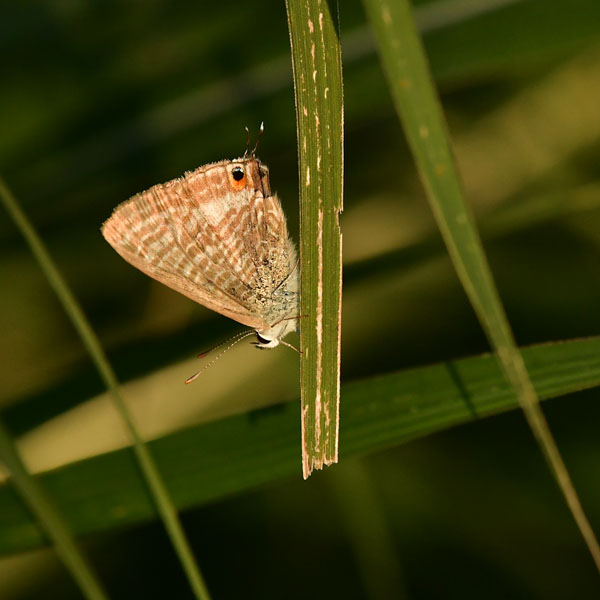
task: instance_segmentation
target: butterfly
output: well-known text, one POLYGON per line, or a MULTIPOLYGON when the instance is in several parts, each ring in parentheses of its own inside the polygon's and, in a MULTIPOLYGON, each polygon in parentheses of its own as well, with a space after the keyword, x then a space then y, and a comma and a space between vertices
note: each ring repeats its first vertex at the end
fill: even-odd
POLYGON ((117 206, 102 228, 103 237, 128 262, 151 277, 204 306, 255 330, 258 348, 272 348, 278 345, 287 334, 297 329, 299 310, 299 272, 295 245, 289 237, 285 216, 278 198, 270 189, 268 169, 253 153, 249 156, 207 164, 166 183, 156 185, 117 206))

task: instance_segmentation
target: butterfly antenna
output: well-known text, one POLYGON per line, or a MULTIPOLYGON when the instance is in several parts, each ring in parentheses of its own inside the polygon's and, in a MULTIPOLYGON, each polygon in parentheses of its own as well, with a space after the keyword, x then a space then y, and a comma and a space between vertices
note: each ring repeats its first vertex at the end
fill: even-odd
POLYGON ((200 374, 211 366, 224 354, 240 341, 254 333, 254 330, 250 330, 235 335, 214 347, 207 351, 198 354, 198 358, 202 358, 221 347, 227 344, 227 347, 217 354, 210 362, 205 365, 197 372, 185 381, 186 385, 191 383, 198 378, 200 374))
POLYGON ((197 354, 197 358, 201 359, 213 352, 219 348, 225 345, 239 337, 241 337, 247 334, 247 330, 233 335, 225 340, 205 351, 201 352, 197 354))

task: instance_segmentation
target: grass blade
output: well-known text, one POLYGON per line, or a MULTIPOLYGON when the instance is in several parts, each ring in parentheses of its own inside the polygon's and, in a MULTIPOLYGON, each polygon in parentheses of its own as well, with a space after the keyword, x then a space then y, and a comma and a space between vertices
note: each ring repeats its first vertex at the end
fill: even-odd
POLYGON ((583 509, 542 411, 500 301, 473 219, 464 199, 453 157, 443 115, 431 77, 420 38, 417 33, 408 0, 364 0, 364 4, 375 32, 384 68, 399 116, 402 122, 434 214, 459 277, 491 345, 495 349, 507 379, 514 388, 528 423, 556 479, 594 560, 600 571, 600 547, 583 509))
POLYGON ((294 76, 299 155, 301 288, 301 349, 302 453, 303 474, 306 479, 313 470, 338 461, 341 311, 341 237, 339 215, 342 209, 343 169, 343 112, 341 56, 339 34, 336 27, 337 15, 332 13, 331 4, 325 0, 286 0, 294 76))
POLYGON ((38 479, 30 474, 23 463, 10 434, 1 421, 0 424, 0 458, 9 470, 11 474, 11 480, 25 502, 53 543, 58 554, 80 588, 85 598, 92 600, 104 600, 108 598, 75 540, 67 523, 48 497, 38 479))
POLYGON ((118 382, 99 341, 67 284, 55 265, 42 241, 2 179, 0 179, 0 198, 30 247, 42 270, 58 297, 82 340, 110 393, 116 408, 124 422, 131 438, 134 452, 163 522, 193 591, 198 599, 208 599, 209 595, 202 576, 196 563, 177 514, 176 509, 169 497, 167 489, 153 460, 147 447, 141 438, 121 396, 118 382))
POLYGON ((404 579, 402 565, 391 533, 392 529, 374 486, 368 469, 362 461, 355 460, 345 462, 336 467, 328 480, 332 494, 337 503, 341 522, 354 556, 357 570, 362 582, 366 597, 372 600, 383 600, 392 597, 398 600, 407 600, 409 596, 404 579))
MULTIPOLYGON (((518 408, 515 392, 507 382, 494 355, 485 355, 398 372, 343 385, 344 417, 341 426, 342 457, 360 456, 404 443, 460 424, 518 408)), ((294 402, 197 426, 148 442, 161 466, 176 505, 181 509, 202 505, 294 475, 297 469, 299 403, 294 402)), ((156 509, 128 449, 122 449, 70 464, 38 476, 77 533, 88 533, 156 519, 156 509)), ((523 348, 523 355, 539 396, 547 399, 600 385, 600 337, 523 348)), ((40 529, 16 499, 9 486, 0 486, 0 554, 39 546, 46 543, 40 529)))

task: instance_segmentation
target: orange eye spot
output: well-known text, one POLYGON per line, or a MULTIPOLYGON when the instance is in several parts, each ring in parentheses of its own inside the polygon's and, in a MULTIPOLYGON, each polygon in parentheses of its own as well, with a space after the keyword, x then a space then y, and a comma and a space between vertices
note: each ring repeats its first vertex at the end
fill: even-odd
POLYGON ((237 191, 243 190, 246 184, 245 179, 246 181, 246 176, 244 171, 242 167, 237 166, 232 169, 231 174, 231 179, 232 187, 237 191))

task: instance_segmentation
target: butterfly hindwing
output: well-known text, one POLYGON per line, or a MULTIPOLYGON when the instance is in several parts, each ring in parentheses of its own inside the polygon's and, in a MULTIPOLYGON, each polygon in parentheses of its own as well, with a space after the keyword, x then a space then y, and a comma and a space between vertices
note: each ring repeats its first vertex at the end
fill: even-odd
POLYGON ((256 158, 244 158, 207 165, 165 184, 159 184, 119 205, 102 228, 103 235, 122 257, 148 275, 203 305, 257 330, 267 327, 265 301, 289 274, 289 265, 295 263, 295 251, 289 239, 284 215, 277 197, 270 194, 267 169, 256 158))

